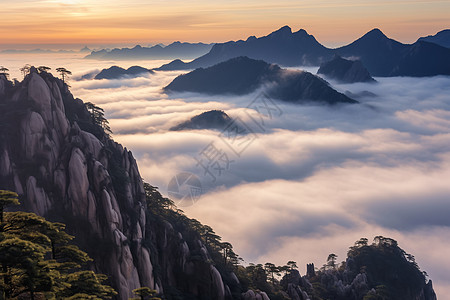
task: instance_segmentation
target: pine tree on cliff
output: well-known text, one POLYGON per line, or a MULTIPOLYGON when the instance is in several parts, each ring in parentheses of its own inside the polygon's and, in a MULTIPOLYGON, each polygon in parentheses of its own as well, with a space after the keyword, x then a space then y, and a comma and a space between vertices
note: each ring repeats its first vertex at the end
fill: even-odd
MULTIPOLYGON (((39 297, 63 299, 77 297, 81 299, 108 299, 117 293, 110 287, 101 283, 107 279, 104 275, 95 274, 91 271, 82 271, 80 267, 91 260, 87 254, 74 245, 69 244, 73 237, 64 232, 64 224, 50 222, 34 213, 16 212, 2 212, 2 223, 0 235, 0 263, 2 267, 2 273, 0 273, 0 299, 12 299, 18 297, 28 297, 33 300, 39 297), (90 297, 83 297, 86 293, 90 297)), ((16 193, 0 190, 0 206, 3 211, 8 205, 19 204, 16 193)))
POLYGON ((4 216, 4 210, 7 206, 14 205, 18 205, 19 203, 18 197, 17 193, 6 190, 0 190, 0 232, 3 232, 4 216))
POLYGON ((133 298, 129 299, 131 300, 161 300, 161 298, 155 296, 157 292, 156 290, 153 290, 147 287, 143 287, 133 290, 133 293, 139 297, 133 298))
POLYGON ((64 83, 65 83, 65 79, 70 75, 72 75, 72 72, 66 69, 67 68, 59 67, 61 68, 57 68, 56 71, 61 74, 61 75, 63 82, 64 83))

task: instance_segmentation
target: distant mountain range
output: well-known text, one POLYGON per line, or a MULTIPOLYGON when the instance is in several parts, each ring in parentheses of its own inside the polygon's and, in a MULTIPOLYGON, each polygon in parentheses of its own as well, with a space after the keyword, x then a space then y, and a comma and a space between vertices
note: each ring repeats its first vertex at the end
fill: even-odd
POLYGON ((450 49, 431 43, 419 41, 410 45, 401 43, 389 38, 378 29, 374 29, 349 45, 336 49, 336 53, 344 57, 356 57, 360 59, 372 75, 377 76, 418 76, 450 75, 450 49))
POLYGON ((187 43, 175 42, 167 46, 157 45, 150 47, 143 47, 139 45, 132 48, 117 48, 110 50, 105 49, 97 51, 93 51, 84 58, 90 59, 105 60, 122 60, 145 59, 170 59, 174 57, 179 57, 185 59, 191 59, 205 54, 212 49, 213 44, 195 43, 187 43))
POLYGON ((358 102, 336 91, 324 80, 308 72, 296 71, 283 69, 274 64, 269 64, 261 60, 256 60, 245 57, 237 57, 207 68, 199 68, 187 74, 181 75, 175 78, 169 85, 163 89, 167 92, 193 92, 217 95, 242 95, 250 93, 261 87, 265 87, 269 96, 281 100, 294 103, 315 102, 320 102, 329 104, 346 103, 356 103, 358 102))
POLYGON ((422 41, 434 43, 447 48, 450 48, 450 29, 446 29, 439 32, 435 35, 430 35, 426 37, 422 37, 417 41, 422 41))
POLYGON ((214 129, 223 130, 232 120, 224 111, 218 110, 210 110, 212 111, 207 111, 193 117, 191 119, 181 123, 169 129, 172 131, 177 131, 195 129, 214 129))
POLYGON ((217 44, 213 46, 210 52, 188 63, 182 61, 178 59, 155 70, 184 70, 208 67, 235 57, 244 56, 286 66, 317 65, 330 60, 336 55, 360 59, 373 76, 421 76, 450 75, 450 49, 431 43, 420 40, 413 44, 403 44, 387 37, 378 29, 374 29, 349 45, 334 49, 327 48, 319 43, 315 38, 304 30, 293 32, 290 27, 286 26, 266 36, 258 38, 252 36, 245 41, 230 42, 217 44))
POLYGON ((127 69, 122 68, 117 66, 113 66, 107 69, 104 69, 101 71, 96 75, 95 75, 94 79, 116 79, 124 77, 137 77, 154 73, 154 71, 138 66, 133 66, 127 69))
POLYGON ((322 62, 326 61, 333 57, 332 51, 319 43, 313 36, 308 34, 304 29, 293 33, 290 27, 285 26, 266 36, 258 38, 251 36, 245 41, 241 40, 235 42, 231 41, 214 45, 210 52, 196 59, 189 63, 185 63, 180 60, 176 60, 158 69, 159 70, 173 70, 194 69, 200 67, 207 67, 232 58, 240 56, 246 56, 254 59, 258 59, 285 66, 310 65, 318 65, 322 62))
POLYGON ((0 53, 11 54, 23 54, 30 53, 34 54, 55 53, 63 53, 61 54, 68 53, 82 53, 91 52, 91 51, 86 45, 85 47, 79 50, 80 51, 70 50, 59 50, 41 49, 39 48, 26 50, 24 49, 11 49, 1 50, 0 53))
POLYGON ((374 78, 370 74, 360 60, 348 60, 336 55, 334 59, 328 62, 322 64, 317 73, 325 75, 328 78, 336 80, 343 83, 370 82, 375 82, 374 78))

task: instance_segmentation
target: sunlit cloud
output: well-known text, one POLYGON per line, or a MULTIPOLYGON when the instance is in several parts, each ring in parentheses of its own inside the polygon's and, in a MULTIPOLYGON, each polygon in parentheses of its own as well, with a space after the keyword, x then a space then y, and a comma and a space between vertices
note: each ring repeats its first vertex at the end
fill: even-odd
MULTIPOLYGON (((361 104, 335 107, 316 105, 298 105, 276 102, 282 114, 272 118, 265 117, 263 130, 256 131, 257 137, 240 155, 236 155, 220 135, 220 130, 198 130, 174 132, 168 129, 207 110, 219 109, 251 126, 256 113, 247 107, 258 95, 258 91, 248 95, 232 97, 184 93, 165 94, 161 89, 182 72, 156 72, 147 77, 112 80, 79 80, 82 75, 109 67, 118 63, 83 60, 78 56, 69 60, 50 55, 26 57, 26 62, 53 67, 65 66, 75 73, 69 80, 75 96, 103 107, 112 129, 114 138, 134 153, 144 180, 158 187, 167 196, 167 186, 172 177, 181 172, 190 172, 198 176, 204 189, 203 194, 195 205, 181 208, 191 217, 211 226, 225 240, 232 242, 236 251, 248 262, 262 263, 269 261, 280 264, 292 259, 298 262, 304 275, 304 264, 313 262, 320 267, 330 252, 336 253, 343 260, 350 245, 361 237, 372 238, 376 235, 389 236, 399 241, 401 247, 415 256, 421 268, 429 273, 439 296, 450 292, 449 275, 450 263, 442 260, 442 253, 446 253, 450 245, 450 225, 445 213, 450 209, 448 199, 450 192, 447 180, 450 176, 450 104, 448 100, 450 77, 442 76, 426 78, 377 78, 378 84, 341 84, 331 81, 332 86, 342 92, 360 93, 367 90, 377 97, 360 97, 361 104), (201 151, 211 143, 227 153, 232 161, 229 168, 214 180, 197 164, 201 151)), ((8 67, 20 76, 18 69, 24 61, 24 57, 8 59, 8 67)), ((126 68, 137 64, 147 68, 158 66, 161 62, 141 62, 131 61, 119 65, 126 68)))
POLYGON ((450 26, 446 13, 450 8, 448 1, 311 1, 300 1, 287 0, 279 2, 269 1, 178 1, 154 1, 150 2, 134 1, 51 0, 39 1, 15 1, 7 0, 2 2, 0 33, 4 43, 17 44, 100 43, 116 44, 169 42, 177 40, 215 42, 244 39, 251 35, 262 36, 288 23, 295 30, 302 28, 315 35, 318 40, 330 46, 342 45, 355 39, 374 27, 381 27, 388 35, 406 42, 413 42, 421 36, 431 34, 450 26))

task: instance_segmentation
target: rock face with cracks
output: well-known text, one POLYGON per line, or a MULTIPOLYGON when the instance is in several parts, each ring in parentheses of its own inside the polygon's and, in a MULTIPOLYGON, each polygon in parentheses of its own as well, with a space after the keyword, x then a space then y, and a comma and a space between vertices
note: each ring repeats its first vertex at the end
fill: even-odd
POLYGON ((202 262, 206 267, 201 269, 187 262, 191 249, 183 242, 183 237, 168 224, 150 226, 145 214, 146 206, 143 184, 136 162, 131 152, 112 140, 94 121, 82 101, 74 98, 62 81, 45 72, 39 72, 33 67, 23 82, 13 85, 4 75, 0 76, 0 188, 18 192, 24 210, 31 211, 52 220, 66 223, 69 232, 77 237, 75 242, 95 260, 89 268, 109 276, 109 282, 118 292, 118 299, 127 299, 132 296, 132 290, 144 286, 163 292, 168 278, 181 273, 202 272, 212 280, 206 289, 198 282, 196 286, 180 287, 180 282, 174 279, 169 283, 181 291, 189 290, 194 296, 204 291, 215 299, 225 299, 226 287, 219 272, 206 259, 202 262), (155 247, 149 247, 145 240, 151 240, 155 247), (156 277, 155 266, 161 270, 156 277))

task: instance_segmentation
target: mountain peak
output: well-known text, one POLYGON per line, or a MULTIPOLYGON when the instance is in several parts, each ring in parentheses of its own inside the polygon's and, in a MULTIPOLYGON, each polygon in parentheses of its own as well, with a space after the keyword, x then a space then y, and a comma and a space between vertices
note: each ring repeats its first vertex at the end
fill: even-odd
POLYGON ((270 36, 281 36, 288 35, 292 34, 292 29, 288 26, 286 25, 268 35, 270 36))
POLYGON ((307 36, 309 35, 305 29, 301 29, 299 30, 293 34, 297 35, 307 36))
POLYGON ((388 38, 380 29, 376 28, 374 28, 363 36, 363 38, 368 38, 375 39, 373 38, 380 39, 388 39, 388 38))

